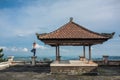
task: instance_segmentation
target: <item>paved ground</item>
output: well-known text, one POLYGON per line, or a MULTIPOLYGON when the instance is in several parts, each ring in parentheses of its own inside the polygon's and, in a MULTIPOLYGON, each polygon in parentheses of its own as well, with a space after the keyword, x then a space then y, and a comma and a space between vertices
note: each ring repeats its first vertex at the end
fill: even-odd
POLYGON ((106 67, 108 66, 100 67, 98 69, 99 75, 95 76, 85 75, 79 76, 81 75, 71 75, 55 74, 51 74, 50 71, 50 67, 44 66, 45 67, 37 66, 15 66, 8 68, 4 70, 0 70, 0 80, 120 80, 120 67, 106 67))

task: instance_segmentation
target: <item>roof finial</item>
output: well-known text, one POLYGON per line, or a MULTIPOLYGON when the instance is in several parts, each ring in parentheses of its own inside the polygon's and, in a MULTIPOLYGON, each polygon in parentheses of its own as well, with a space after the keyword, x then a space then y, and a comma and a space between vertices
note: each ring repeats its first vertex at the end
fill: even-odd
POLYGON ((70 22, 74 21, 73 20, 73 17, 70 17, 70 22))

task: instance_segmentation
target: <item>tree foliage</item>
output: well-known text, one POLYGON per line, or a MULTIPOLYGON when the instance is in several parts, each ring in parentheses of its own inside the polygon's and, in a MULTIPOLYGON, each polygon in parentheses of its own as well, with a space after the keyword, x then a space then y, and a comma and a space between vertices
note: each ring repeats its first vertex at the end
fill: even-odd
POLYGON ((3 49, 0 49, 0 62, 2 62, 6 60, 2 57, 5 55, 1 52, 3 52, 3 49))
POLYGON ((4 52, 3 51, 2 47, 0 50, 0 53, 4 52))

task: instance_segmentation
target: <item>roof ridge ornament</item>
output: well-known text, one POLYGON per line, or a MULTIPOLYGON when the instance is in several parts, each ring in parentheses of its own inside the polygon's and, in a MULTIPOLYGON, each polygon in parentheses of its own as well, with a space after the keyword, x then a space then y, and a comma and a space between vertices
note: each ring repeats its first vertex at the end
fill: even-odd
POLYGON ((70 22, 74 21, 73 20, 73 17, 70 17, 70 22))

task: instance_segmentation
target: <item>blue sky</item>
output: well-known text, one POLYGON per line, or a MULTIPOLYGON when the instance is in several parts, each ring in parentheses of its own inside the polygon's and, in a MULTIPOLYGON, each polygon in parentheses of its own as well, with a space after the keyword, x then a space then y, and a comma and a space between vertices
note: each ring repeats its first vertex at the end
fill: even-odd
MULTIPOLYGON (((120 33, 120 28, 119 30, 120 24, 120 0, 0 0, 0 47, 4 49, 4 54, 7 56, 13 55, 16 56, 30 56, 33 54, 29 51, 32 49, 32 44, 35 40, 37 43, 37 56, 54 56, 55 54, 55 48, 50 46, 46 45, 38 40, 37 39, 35 33, 43 33, 47 32, 47 33, 55 30, 68 22, 70 17, 73 17, 74 19, 73 21, 93 31, 100 33, 106 32, 107 33, 116 32, 114 38, 109 40, 103 44, 92 46, 92 56, 95 57, 100 57, 105 54, 106 55, 115 55, 120 56, 120 37, 118 36, 120 33)), ((60 51, 62 56, 69 56, 69 55, 73 56, 77 56, 82 55, 82 47, 67 46, 63 47, 64 46, 60 47, 60 51)))

